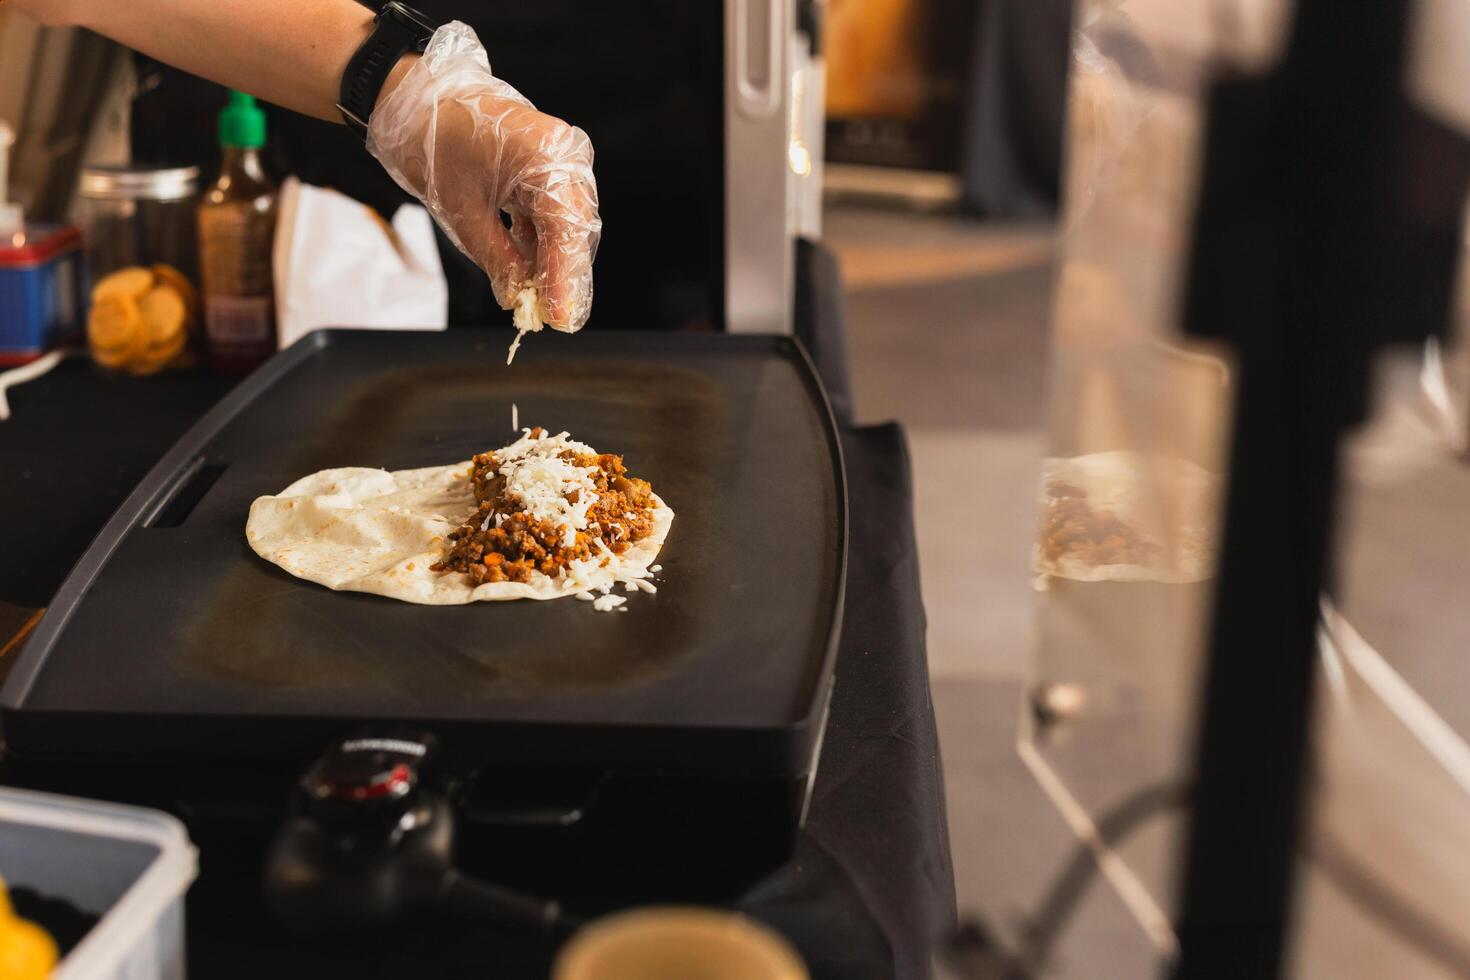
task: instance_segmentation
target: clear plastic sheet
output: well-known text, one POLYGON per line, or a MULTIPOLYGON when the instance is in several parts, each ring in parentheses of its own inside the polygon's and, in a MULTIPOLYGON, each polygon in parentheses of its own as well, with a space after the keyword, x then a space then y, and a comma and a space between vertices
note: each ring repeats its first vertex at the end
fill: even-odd
MULTIPOLYGON (((1075 24, 1064 226, 1054 320, 1052 411, 1035 572, 1040 593, 1020 753, 1165 959, 1175 947, 1171 930, 1212 592, 1234 370, 1229 355, 1184 337, 1175 316, 1197 172, 1204 86, 1215 64, 1266 69, 1284 46, 1289 0, 1081 0, 1075 24)), ((1470 616, 1463 592, 1470 579, 1470 361, 1465 342, 1470 292, 1462 289, 1460 320, 1445 343, 1385 353, 1376 366, 1373 417, 1346 445, 1337 539, 1338 599, 1323 604, 1316 717, 1288 973, 1309 977, 1470 977, 1470 745, 1470 616)))
POLYGON ((1084 2, 1075 19, 1061 264, 1055 297, 1049 447, 1040 499, 1041 522, 1034 569, 1039 593, 1029 685, 1030 709, 1023 716, 1019 751, 1164 957, 1174 949, 1169 902, 1183 823, 1179 797, 1191 760, 1194 713, 1215 564, 1233 374, 1229 356, 1183 335, 1175 313, 1195 187, 1203 84, 1221 49, 1263 57, 1269 45, 1242 41, 1239 32, 1269 39, 1261 3, 1243 3, 1237 20, 1213 18, 1220 3, 1084 2))
POLYGON ((367 148, 403 188, 421 200, 451 240, 487 273, 501 308, 514 309, 524 290, 535 289, 536 318, 531 329, 540 329, 542 322, 569 333, 586 324, 593 298, 592 265, 601 230, 591 142, 582 130, 540 112, 514 88, 492 74, 486 52, 471 28, 455 21, 436 30, 422 58, 380 102, 369 121, 367 148))

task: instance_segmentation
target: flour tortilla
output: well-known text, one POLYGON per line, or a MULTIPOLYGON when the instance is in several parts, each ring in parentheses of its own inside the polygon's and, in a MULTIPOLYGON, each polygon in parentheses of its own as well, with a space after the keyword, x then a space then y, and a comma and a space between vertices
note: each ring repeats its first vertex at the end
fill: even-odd
POLYGON ((618 556, 612 556, 608 566, 552 578, 536 571, 529 582, 487 582, 476 587, 464 572, 432 572, 429 566, 441 559, 450 532, 467 520, 478 504, 468 477, 470 461, 451 465, 399 471, 355 467, 328 469, 302 478, 275 495, 259 497, 252 505, 246 527, 247 541, 257 554, 295 576, 336 590, 366 592, 417 604, 449 605, 518 599, 552 599, 606 588, 646 576, 665 540, 675 513, 654 494, 653 532, 618 556))
POLYGON ((1040 587, 1045 589, 1047 577, 1081 581, 1144 581, 1178 583, 1201 581, 1213 575, 1221 482, 1217 475, 1185 459, 1127 451, 1113 451, 1066 458, 1047 458, 1044 468, 1042 507, 1048 506, 1052 487, 1063 483, 1085 491, 1087 504, 1093 511, 1107 511, 1132 528, 1145 541, 1158 546, 1157 558, 1148 564, 1093 564, 1067 554, 1050 561, 1037 546, 1033 562, 1040 587))

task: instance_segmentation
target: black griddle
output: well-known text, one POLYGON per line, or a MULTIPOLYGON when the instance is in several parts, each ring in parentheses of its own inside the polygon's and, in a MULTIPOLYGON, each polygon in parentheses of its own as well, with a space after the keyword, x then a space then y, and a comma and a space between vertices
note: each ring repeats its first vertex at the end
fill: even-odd
POLYGON ((512 368, 503 365, 505 334, 335 331, 313 333, 258 371, 189 431, 124 503, 67 579, 0 695, 0 717, 10 760, 308 760, 332 737, 360 724, 403 723, 427 727, 478 765, 614 769, 805 780, 814 767, 841 613, 848 525, 839 439, 819 381, 799 345, 786 338, 658 334, 530 338, 512 368), (328 589, 294 578, 252 554, 243 537, 249 502, 315 470, 348 464, 399 469, 453 462, 512 441, 511 405, 524 425, 540 425, 624 456, 633 474, 647 478, 678 514, 662 553, 658 594, 631 594, 626 613, 599 613, 574 600, 429 607, 328 589))

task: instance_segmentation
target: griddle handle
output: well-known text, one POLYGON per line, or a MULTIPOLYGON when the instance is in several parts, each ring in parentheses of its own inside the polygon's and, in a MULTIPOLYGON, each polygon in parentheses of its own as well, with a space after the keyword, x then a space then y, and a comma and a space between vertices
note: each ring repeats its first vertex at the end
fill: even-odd
POLYGON ((226 469, 226 464, 208 462, 204 456, 198 456, 193 459, 177 473, 165 490, 154 499, 140 523, 142 527, 155 528, 179 527, 226 469))
POLYGON ((555 900, 545 900, 468 876, 455 869, 449 869, 445 874, 441 895, 444 910, 464 916, 510 927, 535 929, 548 936, 557 937, 572 932, 580 923, 563 912, 555 900))

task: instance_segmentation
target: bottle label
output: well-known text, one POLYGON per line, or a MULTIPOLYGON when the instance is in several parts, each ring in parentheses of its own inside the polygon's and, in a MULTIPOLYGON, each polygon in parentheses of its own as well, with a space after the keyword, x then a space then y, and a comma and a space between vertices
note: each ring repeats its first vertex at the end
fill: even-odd
POLYGON ((217 348, 258 348, 264 345, 273 345, 273 299, 269 296, 247 297, 207 296, 205 300, 205 321, 206 335, 210 343, 217 348))

